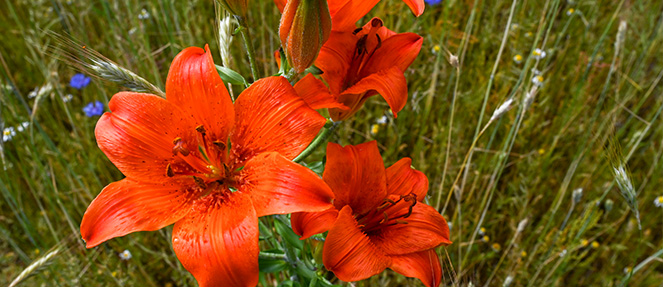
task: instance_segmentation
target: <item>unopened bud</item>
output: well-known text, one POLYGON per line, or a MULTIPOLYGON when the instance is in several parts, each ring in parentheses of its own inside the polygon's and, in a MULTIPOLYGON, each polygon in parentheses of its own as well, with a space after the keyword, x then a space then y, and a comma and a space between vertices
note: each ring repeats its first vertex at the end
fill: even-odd
POLYGON ((575 204, 579 203, 582 197, 583 193, 583 189, 582 188, 578 188, 573 191, 572 196, 574 204, 575 204))
POLYGON ((285 51, 289 63, 298 73, 304 71, 307 67, 311 66, 317 57, 323 44, 327 41, 331 32, 331 18, 328 5, 326 0, 289 0, 285 7, 280 22, 279 33, 281 44, 285 51))
POLYGON ((496 109, 490 119, 491 122, 499 118, 509 110, 511 109, 511 105, 513 101, 513 98, 509 98, 496 109))
POLYGON ((459 62, 458 57, 452 54, 450 54, 449 58, 449 62, 454 68, 458 68, 459 66, 459 62))
POLYGON ((525 228, 528 222, 529 221, 525 218, 526 219, 521 220, 518 225, 517 228, 517 233, 521 233, 525 228))
POLYGON ((523 105, 525 110, 529 108, 533 102, 535 97, 538 90, 538 87, 535 85, 534 84, 528 93, 527 92, 523 100, 523 105))

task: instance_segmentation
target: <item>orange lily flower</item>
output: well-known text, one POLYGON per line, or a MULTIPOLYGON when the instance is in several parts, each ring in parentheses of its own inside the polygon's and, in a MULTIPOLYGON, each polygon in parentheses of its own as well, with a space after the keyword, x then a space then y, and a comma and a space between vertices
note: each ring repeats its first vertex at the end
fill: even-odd
POLYGON ((315 63, 318 68, 323 71, 322 77, 327 83, 331 92, 342 103, 351 110, 330 109, 330 115, 335 120, 344 120, 355 113, 369 97, 379 94, 386 100, 395 116, 406 105, 408 93, 404 72, 418 55, 423 41, 422 37, 414 33, 402 33, 398 34, 384 27, 381 19, 373 18, 368 24, 353 31, 332 31, 330 38, 323 46, 315 63))
POLYGON ((126 177, 105 187, 88 208, 81 223, 81 234, 89 249, 110 239, 138 231, 153 231, 174 223, 172 238, 174 251, 184 267, 194 275, 200 286, 255 286, 258 281, 258 216, 304 211, 320 211, 330 208, 333 195, 330 189, 316 174, 291 160, 307 147, 326 121, 301 98, 284 77, 270 77, 257 81, 243 92, 233 105, 225 86, 216 70, 207 45, 204 50, 196 47, 186 48, 174 59, 169 72, 166 87, 167 99, 148 94, 124 92, 114 95, 109 104, 110 113, 104 114, 96 125, 95 133, 99 147, 126 177))
MULTIPOLYGON (((332 30, 343 30, 354 29, 356 22, 367 14, 380 0, 327 0, 332 21, 332 30)), ((424 0, 403 0, 415 16, 420 16, 424 11, 425 5, 424 0)), ((288 0, 274 0, 277 7, 281 12, 283 12, 288 0)))
POLYGON ((428 190, 428 180, 424 174, 411 168, 411 159, 403 158, 385 170, 376 142, 372 141, 364 144, 342 147, 331 142, 327 147, 327 163, 322 177, 335 194, 334 207, 321 212, 294 213, 291 218, 293 230, 304 238, 329 230, 323 249, 323 263, 328 270, 333 271, 338 278, 345 281, 363 280, 377 274, 388 268, 409 277, 419 278, 426 286, 439 286, 442 271, 439 260, 434 248, 451 244, 447 222, 435 209, 422 202, 428 190))

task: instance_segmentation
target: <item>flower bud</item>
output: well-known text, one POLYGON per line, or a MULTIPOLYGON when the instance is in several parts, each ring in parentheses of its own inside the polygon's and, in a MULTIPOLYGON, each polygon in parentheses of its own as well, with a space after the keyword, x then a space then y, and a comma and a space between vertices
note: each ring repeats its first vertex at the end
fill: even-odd
POLYGON ((604 204, 604 207, 606 211, 606 213, 609 213, 613 208, 614 203, 611 199, 607 199, 604 204))
POLYGON ((239 17, 243 19, 246 19, 248 8, 248 0, 217 0, 219 4, 220 4, 231 14, 239 17))
POLYGON ((284 48, 288 61, 293 68, 298 72, 304 71, 307 67, 311 66, 317 57, 322 46, 327 40, 331 32, 331 18, 328 5, 326 0, 289 0, 286 5, 281 18, 279 32, 282 47, 284 48))

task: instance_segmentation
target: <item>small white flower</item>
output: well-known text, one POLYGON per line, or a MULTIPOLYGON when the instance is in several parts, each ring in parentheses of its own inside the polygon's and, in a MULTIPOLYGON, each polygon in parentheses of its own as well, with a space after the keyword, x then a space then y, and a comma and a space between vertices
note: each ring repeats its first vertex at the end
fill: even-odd
POLYGON ((129 250, 125 250, 119 254, 120 259, 123 260, 130 260, 132 257, 132 255, 130 251, 129 250))
POLYGON ((514 62, 518 64, 522 63, 523 58, 522 55, 518 54, 516 54, 513 58, 514 62))
POLYGON ((510 286, 513 282, 513 277, 509 275, 509 276, 506 277, 503 283, 503 286, 506 287, 510 286))
POLYGON ((575 9, 574 8, 570 8, 566 11, 566 15, 569 16, 573 15, 575 13, 575 9))
POLYGON ((145 9, 143 8, 138 16, 138 19, 142 20, 149 19, 150 17, 150 16, 149 12, 145 9))
POLYGON ((16 129, 19 131, 17 132, 22 132, 29 126, 29 122, 25 121, 27 122, 22 122, 21 124, 16 127, 16 129))
POLYGON ((516 30, 520 28, 520 25, 517 23, 512 23, 511 25, 511 29, 516 30))
POLYGON ((532 53, 535 59, 539 60, 545 58, 546 56, 546 52, 543 50, 539 48, 536 48, 532 53))
POLYGON ((5 142, 10 141, 16 134, 14 127, 8 127, 3 130, 2 141, 5 142))
POLYGON ((138 28, 135 27, 131 28, 128 32, 129 35, 133 35, 137 30, 137 29, 138 28))
POLYGON ((73 95, 72 94, 68 94, 62 97, 63 102, 67 103, 71 101, 73 99, 73 95))
POLYGON ((28 98, 35 98, 39 96, 42 96, 46 94, 51 92, 53 88, 51 84, 49 83, 48 83, 45 85, 40 87, 36 87, 35 89, 28 93, 28 98))
POLYGON ((539 87, 543 86, 543 83, 544 79, 541 75, 537 75, 532 78, 532 82, 535 86, 539 87))
POLYGON ((381 124, 382 125, 387 124, 388 120, 388 117, 385 115, 384 115, 379 119, 377 120, 377 124, 381 124))
POLYGON ((453 223, 451 222, 446 223, 448 224, 448 227, 450 231, 453 227, 453 223))
POLYGON ((565 255, 568 253, 566 249, 565 249, 561 251, 559 255, 561 257, 567 256, 565 255))
POLYGON ((654 201, 655 206, 658 207, 663 207, 663 196, 658 196, 654 201))

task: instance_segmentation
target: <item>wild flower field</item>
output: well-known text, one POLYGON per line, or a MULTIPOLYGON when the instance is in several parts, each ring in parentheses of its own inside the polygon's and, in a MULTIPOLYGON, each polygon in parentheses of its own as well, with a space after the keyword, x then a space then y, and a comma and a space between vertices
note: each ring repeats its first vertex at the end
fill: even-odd
MULTIPOLYGON (((383 99, 373 96, 352 119, 341 122, 328 141, 345 145, 376 140, 386 166, 404 157, 412 157, 412 166, 427 175, 430 184, 426 201, 449 221, 451 245, 438 248, 443 269, 442 286, 663 286, 663 121, 660 114, 663 107, 663 1, 449 0, 426 6, 423 15, 415 18, 402 1, 382 0, 361 22, 378 15, 395 32, 414 32, 424 37, 421 53, 405 73, 410 97, 396 119, 383 99)), ((219 25, 224 13, 211 1, 146 0, 142 1, 35 1, 14 0, 0 2, 0 128, 4 131, 0 149, 0 285, 33 286, 197 286, 196 280, 178 261, 171 242, 172 226, 153 232, 137 232, 86 250, 79 228, 86 208, 105 186, 124 177, 98 147, 93 129, 114 94, 127 88, 94 76, 70 55, 91 48, 164 91, 169 64, 184 47, 209 45, 217 65, 223 63, 251 81, 252 73, 240 35, 222 37, 221 46, 230 43, 231 55, 221 55, 219 25)), ((293 263, 282 253, 292 246, 300 246, 302 256, 319 256, 320 245, 314 239, 298 242, 285 215, 261 217, 261 251, 272 251, 261 255, 260 286, 300 286, 293 263)), ((279 72, 274 53, 280 46, 278 30, 280 13, 273 1, 250 0, 248 23, 261 77, 279 72)), ((356 283, 338 282, 318 264, 318 274, 342 286, 421 286, 421 282, 390 271, 356 283)), ((325 149, 319 146, 303 163, 320 173, 325 149)), ((245 87, 231 84, 235 97, 245 87)))

